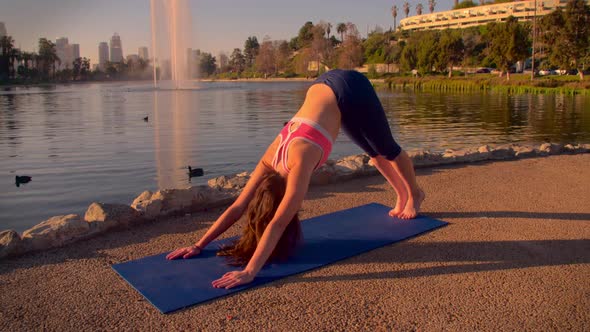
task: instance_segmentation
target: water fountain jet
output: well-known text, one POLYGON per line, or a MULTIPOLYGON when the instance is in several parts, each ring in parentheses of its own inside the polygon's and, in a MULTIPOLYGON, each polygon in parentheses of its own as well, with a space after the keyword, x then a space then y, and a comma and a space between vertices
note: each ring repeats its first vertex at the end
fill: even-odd
POLYGON ((154 77, 154 88, 165 89, 181 89, 189 86, 189 80, 193 79, 192 74, 194 65, 191 53, 186 51, 190 49, 192 24, 188 2, 188 0, 151 0, 150 6, 151 10, 152 50, 153 57, 154 77))

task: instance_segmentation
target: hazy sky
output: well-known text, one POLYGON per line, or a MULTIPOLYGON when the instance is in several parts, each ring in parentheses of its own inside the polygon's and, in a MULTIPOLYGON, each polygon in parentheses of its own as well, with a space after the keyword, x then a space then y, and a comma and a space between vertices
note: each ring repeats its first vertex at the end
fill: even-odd
MULTIPOLYGON (((399 7, 398 22, 404 15, 402 11, 403 1, 377 0, 302 0, 295 1, 274 0, 189 0, 193 23, 193 47, 217 55, 221 50, 229 54, 235 48, 242 48, 247 37, 253 35, 261 41, 267 35, 274 39, 289 39, 297 34, 300 27, 308 20, 316 23, 322 20, 334 24, 350 21, 356 25, 363 36, 377 25, 387 29, 394 24, 390 9, 394 3, 399 7)), ((0 0, 0 22, 5 22, 8 33, 16 40, 16 45, 26 51, 36 51, 38 39, 43 36, 55 42, 56 37, 68 37, 70 42, 80 44, 81 56, 91 58, 93 64, 97 62, 99 42, 109 40, 113 33, 117 32, 121 36, 124 54, 136 54, 139 46, 150 46, 150 0, 0 0)), ((449 10, 454 0, 438 0, 435 11, 449 10)), ((409 0, 411 7, 410 15, 415 15, 416 4, 420 2, 424 5, 424 12, 428 12, 428 0, 409 0)))

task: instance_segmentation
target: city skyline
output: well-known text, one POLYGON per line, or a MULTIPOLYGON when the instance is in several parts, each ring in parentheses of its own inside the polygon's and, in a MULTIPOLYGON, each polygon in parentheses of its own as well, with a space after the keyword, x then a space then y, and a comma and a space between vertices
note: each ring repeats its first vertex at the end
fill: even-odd
MULTIPOLYGON (((351 22, 356 25, 363 36, 377 26, 388 29, 394 25, 390 9, 395 3, 400 9, 403 5, 403 1, 374 0, 370 5, 350 0, 329 0, 319 3, 309 0, 301 0, 296 3, 280 3, 269 0, 253 0, 247 3, 225 0, 211 1, 190 2, 193 25, 192 48, 208 52, 216 57, 221 51, 229 55, 234 48, 243 49, 245 40, 250 36, 255 36, 261 41, 266 35, 274 40, 289 39, 297 35, 299 29, 307 20, 317 23, 321 20, 332 23, 334 31, 336 23, 351 22)), ((147 46, 151 54, 150 0, 128 0, 122 3, 114 0, 92 1, 55 0, 50 3, 31 0, 8 1, 0 0, 0 7, 4 9, 0 15, 0 22, 5 22, 8 34, 14 38, 16 47, 28 52, 37 51, 38 39, 44 37, 55 42, 57 38, 66 37, 80 45, 80 56, 90 58, 93 65, 99 63, 99 43, 108 41, 115 32, 119 34, 123 43, 123 57, 133 54, 142 46, 147 46)), ((437 1, 436 11, 448 10, 453 6, 453 0, 437 1)), ((420 2, 427 5, 427 0, 411 0, 410 4, 411 10, 410 16, 415 14, 415 6, 420 2)), ((405 16, 399 9, 398 21, 405 16)))

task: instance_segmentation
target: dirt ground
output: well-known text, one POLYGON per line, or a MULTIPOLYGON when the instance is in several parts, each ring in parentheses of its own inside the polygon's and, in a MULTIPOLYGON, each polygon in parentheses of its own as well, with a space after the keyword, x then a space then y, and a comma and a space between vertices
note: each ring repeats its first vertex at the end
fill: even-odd
MULTIPOLYGON (((590 154, 452 166, 418 170, 418 181, 427 194, 422 213, 451 223, 446 227, 333 264, 166 315, 161 314, 110 268, 112 264, 163 252, 193 243, 221 213, 221 209, 155 222, 117 231, 51 251, 0 261, 0 331, 78 331, 113 330, 154 331, 238 330, 249 331, 418 330, 426 331, 447 330, 565 330, 590 331, 590 154)), ((381 176, 374 176, 332 185, 312 187, 301 212, 302 219, 373 202, 394 206, 394 193, 381 176)), ((234 226, 225 236, 237 235, 240 230, 234 226)))

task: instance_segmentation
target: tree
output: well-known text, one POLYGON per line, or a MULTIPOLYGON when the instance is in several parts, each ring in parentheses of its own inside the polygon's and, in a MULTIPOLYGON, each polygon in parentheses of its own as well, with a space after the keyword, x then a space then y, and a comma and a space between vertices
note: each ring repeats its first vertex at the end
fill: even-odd
POLYGON ((220 52, 218 56, 218 65, 221 72, 227 72, 229 67, 229 58, 225 52, 220 52))
POLYGON ((417 61, 416 68, 423 75, 432 71, 436 67, 437 63, 437 51, 439 47, 440 32, 435 30, 428 30, 426 31, 422 31, 413 35, 412 37, 417 39, 417 45, 416 59, 417 61))
POLYGON ((206 52, 202 52, 200 58, 199 68, 201 73, 206 77, 207 77, 215 73, 216 67, 216 61, 215 57, 211 55, 212 54, 206 52))
POLYGON ((454 7, 453 8, 454 10, 468 8, 475 7, 478 5, 471 0, 464 0, 459 3, 455 3, 454 7))
POLYGON ((275 58, 277 73, 283 71, 283 72, 287 70, 287 68, 291 54, 291 50, 287 41, 282 39, 281 41, 277 41, 273 42, 275 51, 275 58))
MULTIPOLYGON (((88 79, 88 75, 89 75, 91 71, 90 66, 90 59, 83 57, 81 62, 80 73, 81 79, 85 80, 88 79)), ((140 59, 140 63, 143 60, 144 62, 147 61, 147 60, 140 59)))
POLYGON ((310 46, 314 38, 313 33, 314 26, 312 22, 308 21, 300 28, 296 41, 296 49, 299 49, 310 46))
POLYGON ((344 42, 344 35, 347 31, 347 27, 346 23, 339 23, 337 26, 337 32, 340 34, 341 38, 341 42, 344 42))
POLYGON ((418 42, 417 38, 408 38, 401 52, 400 59, 400 63, 401 67, 404 71, 408 71, 416 69, 418 62, 417 58, 418 46, 418 42))
POLYGON ((391 8, 391 12, 394 19, 394 30, 396 30, 396 20, 398 13, 398 9, 396 5, 395 5, 391 8))
POLYGON ((463 53, 464 47, 463 40, 461 35, 461 31, 447 29, 442 31, 438 45, 439 52, 438 53, 438 57, 441 67, 446 67, 449 71, 449 78, 452 76, 453 67, 461 62, 463 58, 463 53))
POLYGON ((410 10, 410 6, 408 2, 409 1, 406 1, 403 6, 405 15, 406 17, 407 18, 409 14, 410 10))
POLYGON ((352 69, 362 64, 363 56, 362 47, 361 42, 360 35, 355 25, 351 23, 347 23, 346 32, 347 30, 346 36, 343 43, 342 43, 339 57, 338 62, 339 67, 345 69, 352 69))
POLYGON ((12 67, 11 58, 13 54, 14 44, 14 39, 10 36, 4 36, 0 38, 0 46, 1 50, 0 57, 0 79, 5 76, 6 78, 10 78, 11 76, 12 67))
POLYGON ((41 72, 43 78, 47 79, 49 76, 49 70, 51 69, 53 75, 55 76, 55 63, 61 61, 57 55, 56 51, 55 44, 49 40, 45 38, 40 38, 39 41, 38 62, 40 62, 41 72))
POLYGON ((510 80, 510 67, 520 60, 524 60, 529 54, 530 42, 528 28, 518 23, 517 19, 510 15, 506 22, 500 23, 489 23, 487 36, 490 45, 488 51, 490 57, 502 72, 507 71, 507 80, 510 80))
POLYGON ((590 7, 582 0, 569 0, 564 11, 558 9, 546 16, 541 20, 542 30, 546 31, 542 36, 543 41, 549 46, 550 50, 549 61, 565 70, 577 69, 581 80, 584 80, 583 65, 582 60, 590 55, 590 7))
POLYGON ((416 6, 416 11, 417 15, 422 15, 423 7, 424 6, 420 3, 419 2, 416 6))
POLYGON ((263 73, 265 77, 274 73, 277 71, 275 58, 276 60, 275 50, 272 42, 267 35, 260 46, 258 54, 256 58, 256 64, 257 70, 263 73))
POLYGON ((463 49, 463 66, 466 67, 476 66, 480 64, 486 48, 487 44, 483 39, 481 33, 475 28, 470 28, 462 31, 463 49))
POLYGON ((322 62, 327 55, 329 51, 329 41, 325 37, 325 24, 318 24, 312 29, 312 33, 313 37, 311 44, 311 54, 313 59, 317 62, 317 66, 318 74, 320 73, 321 65, 322 62))
POLYGON ((430 0, 428 1, 429 5, 429 10, 431 14, 433 13, 436 5, 436 1, 434 0, 430 0))
POLYGON ((258 53, 260 46, 256 36, 252 36, 248 37, 245 43, 244 48, 244 56, 246 64, 246 67, 251 68, 258 53))
POLYGON ((239 48, 235 48, 230 56, 229 65, 232 71, 236 72, 238 75, 242 73, 244 71, 246 62, 244 57, 240 49, 239 48))
POLYGON ((389 44, 389 38, 385 34, 381 33, 376 33, 374 32, 369 35, 367 39, 363 42, 364 56, 367 62, 371 64, 384 63, 387 56, 387 47, 389 44))
POLYGON ((79 57, 74 60, 72 64, 72 78, 74 81, 77 80, 78 76, 80 76, 81 69, 82 65, 82 58, 79 57))

